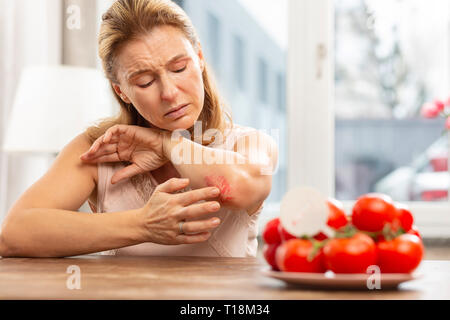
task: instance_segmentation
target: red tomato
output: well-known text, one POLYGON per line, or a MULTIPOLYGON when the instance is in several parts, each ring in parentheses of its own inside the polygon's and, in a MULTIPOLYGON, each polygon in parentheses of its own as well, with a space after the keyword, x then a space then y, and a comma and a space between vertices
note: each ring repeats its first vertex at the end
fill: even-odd
POLYGON ((280 245, 279 243, 275 244, 264 244, 263 249, 263 255, 267 263, 271 266, 273 270, 278 271, 279 271, 279 269, 276 263, 275 255, 277 250, 280 245))
MULTIPOLYGON (((327 221, 327 225, 333 229, 337 230, 347 225, 349 221, 345 213, 344 208, 342 202, 339 201, 333 198, 328 198, 327 203, 329 209, 329 213, 327 221)), ((328 239, 328 236, 322 232, 320 232, 312 237, 318 241, 322 241, 328 239)))
MULTIPOLYGON (((396 211, 396 219, 395 223, 399 226, 406 232, 408 232, 411 228, 414 222, 414 219, 412 214, 408 207, 406 205, 398 203, 395 203, 396 211)), ((398 226, 393 226, 396 227, 398 226)))
POLYGON ((366 273, 368 267, 377 263, 377 257, 376 244, 368 235, 361 233, 357 233, 350 238, 335 238, 330 240, 323 248, 325 264, 328 269, 336 273, 366 273))
POLYGON ((417 227, 418 226, 413 225, 409 231, 406 233, 411 234, 418 236, 421 240, 422 239, 421 235, 417 227))
POLYGON ((377 246, 378 252, 378 262, 381 272, 388 273, 411 273, 420 263, 424 253, 424 247, 420 238, 415 235, 409 234, 404 234, 390 241, 385 241, 379 242, 377 246))
POLYGON ((286 272, 301 272, 320 273, 325 272, 323 261, 323 255, 320 249, 314 257, 312 257, 314 249, 313 243, 311 241, 302 239, 291 239, 281 244, 276 253, 276 263, 280 270, 286 272))
POLYGON ((281 240, 280 235, 278 231, 278 227, 280 223, 280 222, 279 218, 274 218, 267 223, 264 229, 262 236, 263 240, 268 244, 272 244, 281 243, 281 240))
POLYGON ((371 193, 362 196, 355 202, 352 212, 352 223, 358 230, 373 232, 381 231, 386 223, 392 223, 396 216, 396 209, 390 197, 382 194, 371 193))
POLYGON ((339 229, 347 225, 348 224, 348 220, 344 210, 343 204, 339 201, 335 199, 331 198, 327 199, 327 204, 329 209, 329 213, 327 223, 327 225, 334 229, 338 230, 339 229))
POLYGON ((317 240, 318 241, 322 241, 328 239, 328 236, 322 232, 320 232, 314 236, 313 235, 313 239, 317 240))
POLYGON ((278 231, 280 235, 281 241, 283 242, 287 241, 291 239, 295 239, 297 237, 291 234, 283 227, 281 223, 280 223, 278 227, 278 231))

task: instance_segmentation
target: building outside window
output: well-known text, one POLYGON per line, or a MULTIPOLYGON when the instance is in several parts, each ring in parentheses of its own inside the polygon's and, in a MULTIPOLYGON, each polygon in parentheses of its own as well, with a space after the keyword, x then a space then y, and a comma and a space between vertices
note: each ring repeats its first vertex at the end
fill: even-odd
POLYGON ((285 112, 286 98, 286 96, 285 75, 283 74, 278 73, 276 80, 277 95, 276 96, 276 105, 278 109, 279 112, 285 112))
POLYGON ((450 201, 449 197, 450 179, 448 168, 449 133, 445 133, 444 118, 424 119, 421 114, 422 104, 436 100, 448 101, 450 94, 450 3, 446 0, 423 1, 419 0, 380 1, 372 0, 307 0, 301 1, 289 0, 289 13, 288 92, 288 188, 301 184, 315 187, 324 193, 343 201, 348 214, 357 197, 368 192, 380 192, 391 196, 393 200, 407 204, 413 213, 418 227, 425 238, 448 238, 450 234, 450 201))
POLYGON ((266 63, 264 59, 263 58, 259 58, 258 63, 258 68, 256 73, 258 77, 257 76, 258 86, 258 99, 263 105, 267 105, 268 101, 268 68, 266 63))
POLYGON ((209 45, 207 47, 210 53, 210 56, 212 60, 212 63, 217 73, 219 73, 220 66, 220 62, 222 47, 221 37, 220 30, 220 22, 216 16, 212 13, 208 13, 208 25, 208 41, 209 45))
POLYGON ((244 42, 240 36, 236 35, 233 38, 234 62, 234 79, 237 90, 245 91, 246 88, 245 83, 245 67, 246 63, 245 50, 245 46, 244 42))
POLYGON ((346 0, 335 2, 335 37, 336 41, 335 62, 336 172, 336 195, 343 200, 351 200, 366 192, 381 192, 390 195, 398 201, 447 201, 450 184, 447 165, 448 151, 448 138, 442 135, 445 119, 428 120, 421 116, 421 107, 425 102, 450 97, 450 6, 448 1, 437 0, 429 1, 406 0, 400 1, 346 0))

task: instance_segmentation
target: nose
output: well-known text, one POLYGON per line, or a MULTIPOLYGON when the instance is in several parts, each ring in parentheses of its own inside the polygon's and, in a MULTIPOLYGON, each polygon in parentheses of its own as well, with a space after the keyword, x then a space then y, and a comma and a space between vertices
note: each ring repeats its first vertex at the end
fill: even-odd
POLYGON ((161 81, 161 98, 162 100, 171 101, 175 100, 178 92, 178 89, 176 85, 175 81, 165 74, 163 77, 162 75, 160 79, 161 81))

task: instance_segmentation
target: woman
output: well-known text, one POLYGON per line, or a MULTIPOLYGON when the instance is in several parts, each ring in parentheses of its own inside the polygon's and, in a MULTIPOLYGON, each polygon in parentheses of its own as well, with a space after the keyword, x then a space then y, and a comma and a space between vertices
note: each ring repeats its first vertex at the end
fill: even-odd
POLYGON ((277 160, 277 151, 273 141, 267 136, 251 128, 235 125, 225 119, 218 94, 211 81, 198 39, 191 22, 182 9, 169 0, 118 0, 104 15, 99 37, 99 52, 105 73, 121 106, 120 114, 115 118, 107 119, 73 139, 61 152, 48 172, 22 195, 9 212, 3 224, 0 240, 0 256, 61 257, 101 252, 122 255, 184 255, 207 256, 255 256, 257 247, 256 234, 257 217, 271 188, 271 174, 262 174, 267 167, 274 168, 277 160), (95 214, 76 212, 87 199, 95 214), (199 131, 206 133, 202 137, 189 135, 199 131))

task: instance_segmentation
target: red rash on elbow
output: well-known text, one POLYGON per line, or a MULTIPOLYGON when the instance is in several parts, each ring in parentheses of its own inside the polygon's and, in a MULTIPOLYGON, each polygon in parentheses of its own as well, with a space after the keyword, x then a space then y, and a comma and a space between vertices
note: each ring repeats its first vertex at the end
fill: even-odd
POLYGON ((220 192, 219 199, 223 202, 229 201, 233 199, 231 195, 231 187, 227 180, 222 176, 206 176, 205 179, 207 186, 211 187, 215 187, 219 188, 220 192))

